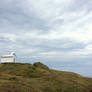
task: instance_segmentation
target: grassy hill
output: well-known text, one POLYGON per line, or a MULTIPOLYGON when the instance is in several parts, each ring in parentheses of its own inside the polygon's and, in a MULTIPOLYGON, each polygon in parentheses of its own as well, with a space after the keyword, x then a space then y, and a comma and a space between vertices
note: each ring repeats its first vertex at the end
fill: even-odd
POLYGON ((45 65, 39 62, 32 64, 13 63, 7 64, 0 64, 0 92, 92 92, 92 80, 91 78, 87 78, 75 73, 69 72, 59 71, 50 69, 45 65))

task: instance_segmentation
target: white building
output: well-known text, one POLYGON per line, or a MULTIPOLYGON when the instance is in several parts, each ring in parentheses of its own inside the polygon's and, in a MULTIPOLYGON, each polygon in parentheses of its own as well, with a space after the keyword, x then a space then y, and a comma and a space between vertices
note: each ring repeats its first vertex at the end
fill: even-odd
POLYGON ((1 56, 1 63, 11 63, 16 62, 16 55, 13 51, 10 55, 5 55, 1 56))

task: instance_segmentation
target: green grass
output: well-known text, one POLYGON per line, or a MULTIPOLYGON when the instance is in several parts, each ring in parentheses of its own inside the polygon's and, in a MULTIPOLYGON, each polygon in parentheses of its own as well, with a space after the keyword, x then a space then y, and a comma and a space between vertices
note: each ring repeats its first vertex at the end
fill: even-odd
POLYGON ((13 63, 4 64, 0 64, 0 92, 92 92, 92 80, 91 78, 87 78, 78 74, 70 72, 59 71, 50 69, 45 65, 39 62, 37 62, 32 65, 32 64, 13 63))

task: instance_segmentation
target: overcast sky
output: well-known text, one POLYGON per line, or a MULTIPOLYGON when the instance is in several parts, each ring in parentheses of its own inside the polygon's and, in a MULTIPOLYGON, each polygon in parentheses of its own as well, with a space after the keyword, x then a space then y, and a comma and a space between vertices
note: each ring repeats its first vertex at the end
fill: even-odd
POLYGON ((17 56, 23 58, 21 57, 27 58, 32 57, 32 60, 28 59, 22 61, 25 62, 29 62, 38 61, 42 60, 42 62, 47 64, 52 68, 68 70, 76 72, 83 74, 87 76, 92 76, 92 72, 90 72, 92 64, 92 0, 0 0, 0 55, 5 54, 7 54, 12 51, 16 52, 17 56))

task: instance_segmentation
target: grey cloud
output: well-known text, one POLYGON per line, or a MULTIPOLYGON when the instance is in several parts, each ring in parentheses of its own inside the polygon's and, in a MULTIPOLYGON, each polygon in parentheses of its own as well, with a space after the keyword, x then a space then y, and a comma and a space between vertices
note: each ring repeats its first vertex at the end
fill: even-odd
MULTIPOLYGON (((31 31, 36 29, 39 30, 44 30, 44 32, 49 30, 47 29, 51 29, 50 28, 44 20, 43 20, 35 14, 35 16, 33 12, 29 15, 25 13, 23 7, 21 7, 21 2, 17 2, 17 0, 13 1, 15 2, 12 1, 12 3, 8 3, 10 4, 8 8, 8 6, 9 5, 5 6, 1 6, 0 11, 1 15, 0 16, 1 20, 2 20, 1 26, 4 26, 2 24, 5 24, 7 26, 14 26, 15 29, 16 27, 22 29, 24 29, 28 31, 30 30, 31 31), (18 3, 19 5, 16 7, 16 6, 18 3)), ((3 3, 5 5, 6 3, 5 4, 3 3)))
MULTIPOLYGON (((40 35, 47 34, 44 36, 48 36, 50 33, 50 31, 58 32, 62 31, 62 35, 64 32, 75 31, 77 30, 78 23, 79 25, 82 23, 77 22, 77 21, 83 19, 81 18, 85 18, 85 13, 82 15, 80 15, 80 12, 84 11, 82 10, 86 11, 86 12, 91 10, 91 6, 90 6, 92 2, 91 0, 87 1, 83 0, 79 1, 80 0, 70 0, 70 2, 67 2, 67 1, 63 3, 59 0, 56 2, 58 0, 54 0, 52 4, 52 1, 50 0, 46 1, 40 0, 40 1, 38 4, 36 0, 35 1, 31 0, 14 0, 1 0, 0 3, 0 33, 2 33, 5 35, 4 33, 13 34, 17 36, 16 40, 13 43, 10 39, 6 40, 6 38, 1 38, 0 42, 8 46, 9 50, 19 51, 21 48, 20 54, 24 54, 25 53, 22 53, 23 48, 26 52, 26 49, 30 50, 30 48, 35 49, 36 49, 38 53, 41 52, 55 51, 60 52, 58 51, 69 52, 75 50, 81 49, 85 47, 85 44, 79 41, 72 40, 65 37, 58 39, 60 40, 53 39, 55 40, 50 40, 50 38, 46 39, 43 37, 40 38, 35 36, 40 35), (34 33, 40 33, 36 35, 32 38, 25 36, 26 32, 29 32, 29 34, 34 33), (75 14, 79 14, 79 16, 75 16, 71 15, 75 12, 75 14), (11 48, 10 46, 11 44, 11 48), (62 27, 64 28, 61 28, 62 27)), ((36 51, 32 52, 27 53, 35 54, 36 51)), ((57 34, 57 38, 58 36, 60 34, 57 34)), ((7 49, 5 52, 8 51, 7 49)), ((4 48, 3 49, 4 51, 4 48)))
POLYGON ((24 42, 24 40, 20 39, 22 40, 18 40, 20 41, 19 44, 20 42, 22 46, 24 43, 26 48, 30 48, 30 47, 35 49, 36 48, 40 49, 41 52, 54 51, 58 51, 62 52, 63 51, 67 52, 70 51, 68 52, 75 50, 73 51, 80 49, 82 49, 87 45, 79 42, 74 41, 76 40, 67 39, 53 40, 42 39, 38 39, 34 37, 35 38, 29 39, 28 40, 24 42))
POLYGON ((92 1, 90 0, 73 0, 71 4, 68 6, 70 11, 74 12, 75 11, 83 11, 83 10, 87 12, 90 12, 92 9, 91 4, 92 6, 92 1))

